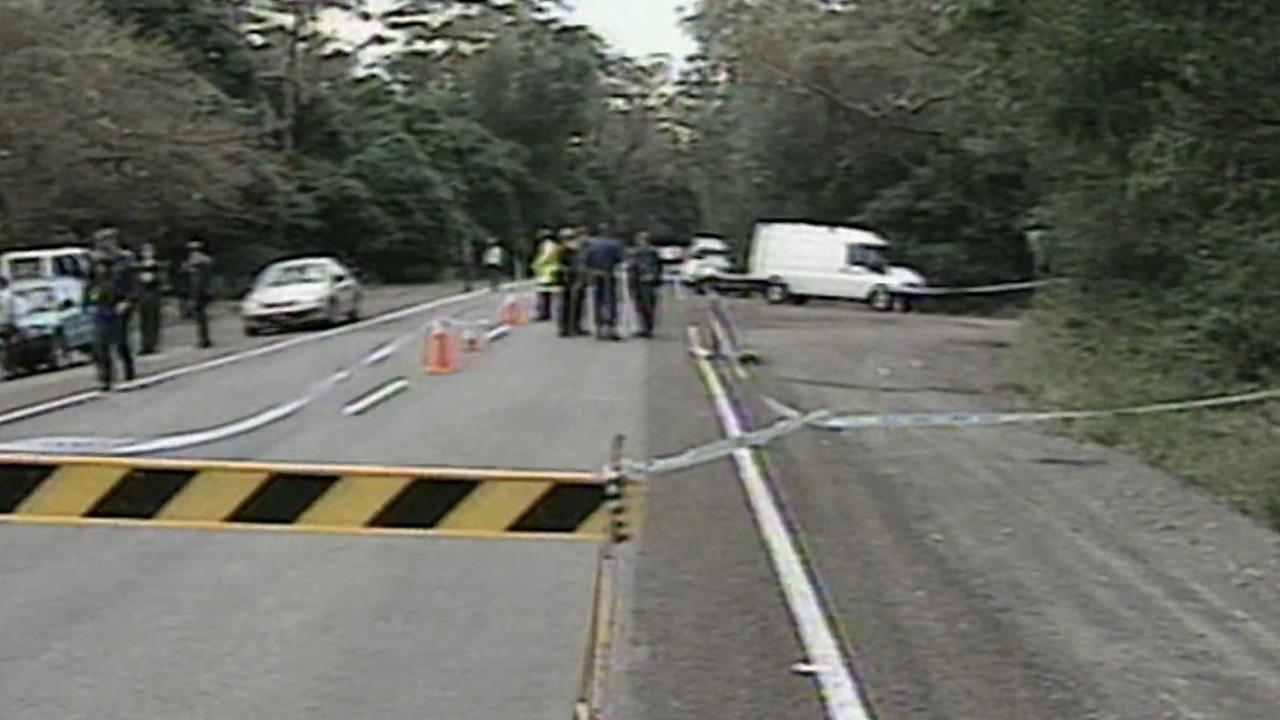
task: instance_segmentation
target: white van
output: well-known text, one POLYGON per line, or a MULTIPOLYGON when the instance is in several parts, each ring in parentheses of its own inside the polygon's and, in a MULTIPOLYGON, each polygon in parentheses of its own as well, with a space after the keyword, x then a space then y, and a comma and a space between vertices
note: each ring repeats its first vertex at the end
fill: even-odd
POLYGON ((82 247, 63 247, 47 249, 17 250, 0 254, 0 274, 12 281, 65 278, 88 280, 91 262, 90 250, 82 247))
POLYGON ((912 269, 891 265, 887 257, 888 241, 872 232, 851 227, 818 225, 802 223, 761 223, 756 226, 751 248, 750 269, 751 278, 765 282, 765 298, 774 304, 791 300, 801 302, 811 297, 855 300, 868 303, 878 310, 907 309, 910 302, 897 290, 923 286, 924 278, 912 269))

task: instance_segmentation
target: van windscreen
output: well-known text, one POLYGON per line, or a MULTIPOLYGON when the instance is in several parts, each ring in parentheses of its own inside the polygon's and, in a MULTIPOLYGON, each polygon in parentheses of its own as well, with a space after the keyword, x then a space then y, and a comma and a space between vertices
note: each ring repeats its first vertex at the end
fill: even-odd
POLYGON ((10 280, 16 280, 36 279, 41 277, 41 262, 40 258, 33 257, 29 258, 15 258, 10 260, 9 264, 10 280))

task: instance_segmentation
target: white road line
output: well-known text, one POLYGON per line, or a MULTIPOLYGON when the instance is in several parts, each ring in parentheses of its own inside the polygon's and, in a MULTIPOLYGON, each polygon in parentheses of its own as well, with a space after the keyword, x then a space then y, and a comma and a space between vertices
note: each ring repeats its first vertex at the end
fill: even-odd
POLYGON ((96 390, 89 390, 43 403, 26 407, 0 415, 0 425, 16 422, 38 415, 64 409, 86 403, 96 399, 104 393, 96 390))
MULTIPOLYGON (((805 568, 795 543, 752 452, 748 449, 738 449, 733 454, 738 476, 747 495, 758 527, 764 541, 812 669, 820 687, 827 716, 830 720, 870 720, 872 716, 869 707, 852 676, 816 590, 805 568)), ((710 362, 699 358, 698 367, 711 394, 723 429, 730 438, 743 435, 743 429, 724 386, 710 362)))
POLYGON ((349 416, 360 415, 373 407, 410 388, 410 382, 404 378, 399 378, 383 385, 371 392, 345 405, 343 409, 343 414, 349 416))
MULTIPOLYGON (((423 312, 489 295, 487 289, 444 297, 317 333, 300 336, 151 375, 117 386, 121 391, 134 391, 186 376, 274 353, 305 344, 312 343, 375 326, 386 324, 423 312)), ((91 390, 22 408, 0 415, 0 425, 21 421, 34 416, 64 409, 99 399, 105 394, 97 390, 91 390)))

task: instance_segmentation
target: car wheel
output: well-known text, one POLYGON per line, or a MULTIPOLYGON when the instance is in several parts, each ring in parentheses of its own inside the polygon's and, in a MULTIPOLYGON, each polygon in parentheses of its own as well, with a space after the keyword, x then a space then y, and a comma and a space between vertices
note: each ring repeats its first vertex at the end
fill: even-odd
POLYGON ((909 297, 902 295, 897 295, 893 297, 892 306, 893 310, 900 313, 910 313, 913 309, 913 305, 911 300, 909 297))
POLYGON ((875 311, 885 312, 893 309, 893 296, 885 286, 877 286, 872 291, 868 297, 868 303, 875 311))
POLYGON ((766 301, 771 304, 781 304, 785 302, 789 299, 790 295, 788 288, 784 283, 776 282, 772 282, 766 288, 764 294, 766 301))
POLYGON ((243 328, 244 335, 251 337, 261 335, 261 330, 257 327, 246 324, 243 328))
POLYGON ((358 296, 353 299, 348 319, 349 322, 354 323, 360 319, 360 306, 361 300, 358 296))
POLYGON ((337 326, 340 322, 339 309, 336 299, 331 298, 328 303, 326 314, 326 322, 327 326, 332 327, 337 326))
POLYGON ((69 351, 67 347, 65 338, 61 335, 57 335, 52 341, 50 347, 49 354, 46 360, 47 369, 51 371, 56 371, 66 367, 69 363, 69 351))

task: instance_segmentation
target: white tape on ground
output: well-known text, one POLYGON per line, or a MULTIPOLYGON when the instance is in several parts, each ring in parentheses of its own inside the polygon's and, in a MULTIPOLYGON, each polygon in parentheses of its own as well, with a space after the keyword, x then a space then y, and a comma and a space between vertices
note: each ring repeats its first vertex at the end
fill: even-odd
POLYGON ((276 405, 242 419, 210 428, 154 438, 114 448, 109 455, 141 455, 180 450, 221 441, 249 433, 292 416, 296 414, 341 383, 351 379, 352 373, 348 370, 342 370, 317 383, 302 397, 276 405))
MULTIPOLYGON (((165 382, 195 373, 206 371, 291 348, 367 328, 389 323, 420 313, 488 295, 488 290, 477 290, 429 301, 321 332, 296 337, 148 376, 118 386, 119 390, 128 391, 144 389, 165 382)), ((0 415, 0 425, 10 424, 39 415, 64 409, 99 399, 104 393, 97 390, 91 390, 22 408, 0 415)))
POLYGON ((377 388, 363 396, 347 404, 343 409, 343 415, 352 416, 363 414, 373 407, 410 388, 410 382, 405 378, 397 378, 377 388))
MULTIPOLYGON (((745 491, 809 661, 811 669, 819 684, 828 720, 869 720, 873 716, 850 671, 819 597, 776 502, 752 453, 746 449, 737 449, 732 455, 745 491)), ((723 428, 730 439, 741 436, 743 431, 723 385, 710 362, 699 359, 698 364, 710 391, 723 428)))
MULTIPOLYGON (((345 368, 314 384, 298 398, 277 404, 241 419, 200 430, 142 439, 132 438, 126 439, 102 437, 60 438, 35 438, 0 444, 0 451, 17 452, 65 452, 69 454, 136 455, 191 448, 240 436, 293 416, 340 384, 352 378, 354 374, 352 368, 345 368)), ((411 339, 421 334, 423 330, 411 330, 371 351, 356 365, 366 367, 384 361, 411 339)), ((403 387, 396 387, 397 381, 377 392, 385 392, 357 412, 347 412, 348 415, 358 414, 408 388, 408 381, 403 379, 403 387)), ((429 302, 419 312, 486 293, 482 291, 429 302)), ((509 326, 499 326, 488 334, 500 337, 510 331, 509 326)), ((423 327, 428 327, 432 321, 425 321, 423 327)))

